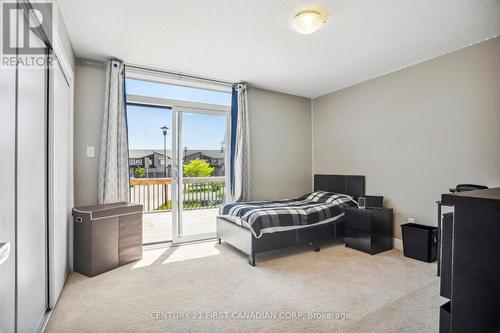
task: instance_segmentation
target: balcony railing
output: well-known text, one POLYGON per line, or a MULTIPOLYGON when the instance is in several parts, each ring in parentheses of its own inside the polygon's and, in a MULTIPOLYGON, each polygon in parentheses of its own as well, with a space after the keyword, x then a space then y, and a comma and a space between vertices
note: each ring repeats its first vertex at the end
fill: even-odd
MULTIPOLYGON (((183 209, 198 209, 218 207, 224 202, 226 190, 225 185, 225 177, 184 177, 182 187, 182 199, 183 209)), ((142 204, 144 212, 151 212, 170 211, 172 208, 172 178, 130 178, 130 202, 142 204)))

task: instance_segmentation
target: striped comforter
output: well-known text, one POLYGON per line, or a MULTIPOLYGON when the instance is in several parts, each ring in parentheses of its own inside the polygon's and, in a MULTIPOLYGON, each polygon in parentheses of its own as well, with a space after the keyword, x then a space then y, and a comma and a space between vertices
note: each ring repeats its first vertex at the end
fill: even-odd
POLYGON ((296 199, 272 201, 240 202, 229 203, 222 206, 219 211, 219 217, 250 229, 253 234, 256 238, 260 238, 262 234, 301 228, 323 223, 331 222, 343 216, 345 207, 358 205, 353 198, 347 195, 328 192, 319 191, 308 194, 296 199))

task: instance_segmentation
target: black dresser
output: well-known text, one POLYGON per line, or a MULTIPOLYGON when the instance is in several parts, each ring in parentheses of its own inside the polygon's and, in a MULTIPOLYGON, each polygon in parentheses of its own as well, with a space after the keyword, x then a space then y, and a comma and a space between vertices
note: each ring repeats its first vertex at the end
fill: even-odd
POLYGON ((366 252, 373 255, 393 248, 393 210, 388 208, 371 208, 361 209, 353 207, 348 207, 345 213, 345 242, 346 246, 355 249, 366 252))
POLYGON ((467 333, 473 332, 490 333, 500 332, 500 188, 456 193, 442 194, 442 203, 454 206, 454 214, 445 214, 442 221, 441 248, 441 296, 451 299, 440 308, 440 332, 467 333))

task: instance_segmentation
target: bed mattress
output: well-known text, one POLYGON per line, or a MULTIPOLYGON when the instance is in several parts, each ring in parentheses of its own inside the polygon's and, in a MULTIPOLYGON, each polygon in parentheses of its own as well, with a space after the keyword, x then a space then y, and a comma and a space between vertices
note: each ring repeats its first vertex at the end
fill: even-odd
POLYGON ((218 217, 241 226, 249 229, 256 238, 260 238, 262 234, 267 233, 304 228, 335 221, 343 216, 345 208, 351 206, 357 206, 357 202, 350 196, 342 194, 321 191, 317 191, 295 199, 271 201, 238 202, 230 203, 221 206, 218 217))

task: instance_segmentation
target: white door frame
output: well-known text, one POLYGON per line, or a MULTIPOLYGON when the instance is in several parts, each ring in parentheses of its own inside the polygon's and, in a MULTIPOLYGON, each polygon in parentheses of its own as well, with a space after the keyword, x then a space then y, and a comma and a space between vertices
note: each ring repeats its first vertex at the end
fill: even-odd
MULTIPOLYGON (((205 233, 187 236, 182 236, 183 220, 183 194, 183 187, 179 185, 183 184, 183 172, 181 163, 184 159, 184 154, 182 138, 182 125, 184 113, 190 113, 219 116, 223 116, 226 118, 225 135, 224 141, 226 142, 224 158, 225 167, 226 189, 229 189, 230 179, 227 168, 229 161, 230 144, 228 144, 230 140, 230 112, 228 112, 226 107, 220 107, 219 110, 178 106, 172 106, 173 116, 173 130, 172 134, 173 142, 173 194, 173 227, 173 244, 216 238, 216 233, 205 233)), ((226 190, 226 200, 228 195, 228 190, 226 190)))
POLYGON ((225 156, 226 198, 226 202, 229 196, 230 180, 229 164, 230 160, 229 153, 231 150, 231 137, 230 133, 231 123, 231 108, 228 106, 171 99, 126 94, 126 103, 141 106, 146 106, 170 108, 172 111, 172 232, 172 243, 177 244, 194 241, 208 239, 216 237, 215 233, 210 233, 188 236, 182 236, 182 219, 183 203, 181 199, 182 195, 181 189, 179 185, 183 183, 183 176, 181 171, 180 161, 183 161, 182 136, 182 117, 183 113, 192 113, 222 116, 226 116, 225 143, 226 141, 224 158, 225 156))

